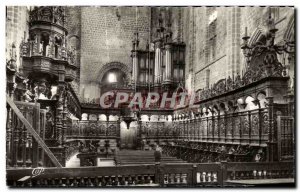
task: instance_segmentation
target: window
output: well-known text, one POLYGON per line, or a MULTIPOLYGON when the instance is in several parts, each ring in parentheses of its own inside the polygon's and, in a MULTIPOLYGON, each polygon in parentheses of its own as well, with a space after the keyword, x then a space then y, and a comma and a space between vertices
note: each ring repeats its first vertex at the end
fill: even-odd
POLYGON ((216 54, 216 45, 217 31, 216 33, 217 25, 217 12, 216 8, 210 8, 208 11, 208 22, 207 37, 207 41, 208 45, 207 46, 208 50, 207 57, 208 61, 212 61, 215 60, 216 54))
POLYGON ((216 19, 211 23, 209 24, 209 28, 208 30, 210 35, 209 36, 209 59, 214 60, 216 55, 216 36, 217 38, 216 31, 216 27, 217 19, 216 19))
POLYGON ((116 74, 112 73, 109 73, 108 76, 108 82, 111 83, 116 83, 117 81, 116 74))
POLYGON ((207 69, 206 72, 206 88, 209 88, 210 72, 210 69, 207 69))

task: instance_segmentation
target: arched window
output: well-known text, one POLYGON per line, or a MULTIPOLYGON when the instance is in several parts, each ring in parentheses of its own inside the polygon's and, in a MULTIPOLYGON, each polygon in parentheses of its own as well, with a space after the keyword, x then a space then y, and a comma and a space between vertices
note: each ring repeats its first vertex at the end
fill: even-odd
POLYGON ((117 83, 117 81, 116 74, 112 72, 110 73, 109 73, 107 77, 107 81, 110 83, 117 83))
POLYGON ((209 50, 207 57, 208 55, 208 60, 212 61, 215 60, 216 56, 216 51, 217 33, 217 11, 215 7, 211 8, 208 11, 209 16, 208 17, 208 28, 207 32, 208 44, 208 52, 209 50))

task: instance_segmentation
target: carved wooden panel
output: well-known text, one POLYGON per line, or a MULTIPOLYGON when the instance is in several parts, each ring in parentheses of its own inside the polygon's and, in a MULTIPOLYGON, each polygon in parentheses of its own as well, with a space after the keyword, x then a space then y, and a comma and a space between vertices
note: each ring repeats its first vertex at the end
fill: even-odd
POLYGON ((220 118, 220 123, 219 121, 220 129, 220 136, 223 137, 225 136, 225 117, 224 116, 220 118))

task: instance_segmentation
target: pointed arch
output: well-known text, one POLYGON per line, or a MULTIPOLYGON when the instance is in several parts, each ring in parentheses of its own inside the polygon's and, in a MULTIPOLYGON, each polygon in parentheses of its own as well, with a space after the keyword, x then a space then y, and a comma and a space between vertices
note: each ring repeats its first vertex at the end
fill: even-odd
POLYGON ((294 31, 295 33, 294 20, 294 14, 290 19, 288 25, 287 24, 287 29, 284 35, 284 40, 295 40, 294 33, 295 35, 294 31))
POLYGON ((249 45, 251 46, 255 45, 255 43, 259 42, 261 39, 265 37, 265 35, 263 29, 258 27, 259 28, 256 28, 252 34, 250 39, 249 41, 249 45))

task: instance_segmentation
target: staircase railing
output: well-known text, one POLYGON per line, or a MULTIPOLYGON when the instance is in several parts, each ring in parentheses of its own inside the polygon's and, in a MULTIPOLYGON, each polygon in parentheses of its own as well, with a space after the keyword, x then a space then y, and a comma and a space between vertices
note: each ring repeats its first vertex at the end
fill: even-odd
POLYGON ((22 167, 29 167, 27 166, 37 167, 40 158, 43 159, 39 154, 39 147, 45 152, 53 164, 57 167, 63 167, 45 143, 40 135, 40 119, 39 104, 25 103, 20 104, 32 112, 31 113, 32 119, 30 119, 31 123, 28 120, 29 113, 25 113, 25 116, 19 109, 12 99, 7 96, 6 98, 7 104, 7 139, 6 143, 7 157, 7 167, 20 167, 20 163, 22 167))

